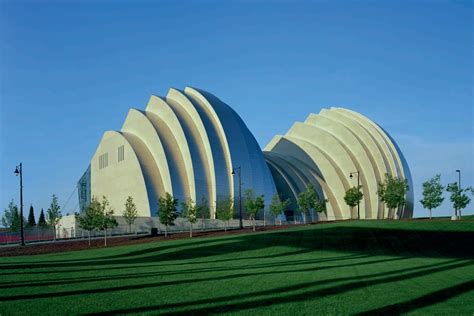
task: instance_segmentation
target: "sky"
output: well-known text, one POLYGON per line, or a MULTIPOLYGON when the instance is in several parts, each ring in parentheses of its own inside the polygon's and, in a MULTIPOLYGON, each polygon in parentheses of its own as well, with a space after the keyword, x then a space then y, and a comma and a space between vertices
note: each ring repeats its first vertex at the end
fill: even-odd
MULTIPOLYGON (((87 167, 104 131, 120 129, 130 107, 144 109, 151 94, 166 95, 168 88, 198 87, 213 93, 237 111, 262 147, 276 134, 284 134, 295 121, 303 121, 310 114, 332 106, 341 106, 361 113, 378 123, 394 138, 404 154, 411 169, 415 193, 415 217, 427 216, 420 203, 422 182, 440 173, 443 184, 457 181, 456 168, 462 171, 462 186, 474 186, 473 17, 473 1, 447 1, 41 1, 0 1, 0 217, 11 199, 19 204, 19 182, 13 173, 16 165, 23 162, 25 214, 33 204, 37 216, 41 208, 48 209, 52 194, 58 195, 64 214, 77 210, 76 183, 87 167)), ((452 208, 447 195, 444 204, 434 211, 434 215, 452 215, 452 208)), ((464 214, 474 214, 474 202, 470 203, 464 214)))

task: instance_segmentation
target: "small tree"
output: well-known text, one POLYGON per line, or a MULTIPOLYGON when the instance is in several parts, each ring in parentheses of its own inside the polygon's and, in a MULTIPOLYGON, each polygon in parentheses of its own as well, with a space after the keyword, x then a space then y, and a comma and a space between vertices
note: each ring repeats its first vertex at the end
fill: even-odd
POLYGON ((204 219, 210 217, 210 211, 208 202, 206 198, 204 197, 202 197, 200 203, 196 204, 197 215, 200 219, 201 217, 201 231, 205 230, 204 229, 204 219))
POLYGON ((244 192, 245 200, 245 208, 247 212, 248 213, 253 226, 253 231, 255 231, 255 224, 256 216, 260 210, 264 209, 264 195, 262 195, 255 197, 254 191, 252 189, 248 189, 244 192))
POLYGON ((129 226, 129 233, 131 233, 131 225, 133 224, 137 217, 137 211, 135 203, 133 202, 133 198, 129 195, 125 203, 125 208, 122 213, 122 215, 129 226))
POLYGON ((453 204, 454 210, 455 208, 455 217, 461 217, 461 213, 462 209, 466 208, 469 203, 470 203, 470 198, 463 192, 467 192, 470 191, 474 196, 474 189, 470 187, 463 189, 459 188, 458 184, 459 183, 455 182, 448 185, 446 190, 451 193, 450 199, 453 204))
POLYGON ((387 174, 386 175, 384 183, 379 183, 379 187, 377 193, 382 201, 386 204, 389 210, 389 218, 393 219, 395 214, 395 209, 404 206, 405 202, 405 196, 408 189, 409 188, 406 180, 397 178, 387 174))
MULTIPOLYGON (((298 194, 297 203, 298 201, 298 209, 301 214, 303 218, 303 221, 306 225, 306 213, 310 210, 311 206, 311 203, 306 192, 307 191, 303 191, 298 194)), ((296 222, 296 216, 295 218, 295 224, 296 222)))
POLYGON ((233 199, 229 196, 227 197, 221 198, 217 201, 216 206, 216 215, 217 219, 222 220, 224 223, 224 230, 226 233, 227 229, 228 221, 232 219, 233 218, 234 210, 234 203, 233 199))
POLYGON ((429 210, 429 218, 432 219, 432 209, 436 208, 441 205, 444 200, 442 196, 444 188, 440 181, 440 174, 427 181, 422 184, 423 188, 423 199, 420 201, 424 208, 429 210))
POLYGON ((7 207, 4 211, 4 214, 2 218, 2 225, 5 227, 9 228, 13 231, 18 231, 20 228, 20 216, 17 205, 15 204, 13 200, 11 200, 7 207))
POLYGON ((36 224, 34 213, 34 210, 32 205, 30 205, 29 213, 28 217, 28 221, 26 226, 30 228, 34 227, 36 224))
POLYGON ((50 206, 47 211, 47 220, 48 224, 52 226, 53 230, 53 237, 55 241, 56 239, 56 227, 62 217, 60 209, 60 207, 57 196, 53 194, 52 199, 50 206))
POLYGON ((164 197, 160 197, 158 201, 158 208, 160 223, 165 225, 165 237, 167 237, 168 226, 174 226, 174 220, 178 217, 177 208, 178 200, 174 198, 170 193, 166 193, 164 197))
POLYGON ((78 220, 80 228, 88 231, 88 239, 89 247, 91 244, 91 232, 99 227, 99 222, 101 218, 100 212, 101 208, 100 203, 96 197, 93 197, 91 202, 89 206, 85 210, 82 214, 76 214, 76 219, 78 220))
POLYGON ((98 212, 98 221, 97 219, 98 228, 104 231, 104 246, 107 246, 107 231, 118 226, 118 224, 115 218, 113 217, 114 211, 110 206, 109 202, 105 196, 102 197, 102 201, 100 204, 100 212, 98 212))
POLYGON ((318 198, 316 198, 315 202, 313 207, 317 213, 327 213, 327 209, 326 205, 328 201, 329 200, 325 199, 322 200, 318 198))
MULTIPOLYGON (((277 217, 285 211, 291 203, 289 199, 284 200, 286 201, 281 201, 280 197, 279 197, 278 193, 275 193, 272 198, 270 206, 269 205, 271 214, 275 217, 277 217)), ((281 225, 282 225, 281 216, 279 220, 280 224, 281 225)))
MULTIPOLYGON (((351 215, 353 212, 353 208, 359 204, 363 197, 363 193, 360 190, 361 186, 357 186, 359 187, 352 187, 346 191, 346 193, 344 197, 344 199, 346 203, 351 209, 351 215)), ((360 214, 358 214, 358 219, 360 219, 360 214)))
POLYGON ((198 218, 198 207, 193 201, 190 197, 186 202, 181 203, 182 207, 182 213, 187 219, 190 224, 190 238, 192 238, 192 232, 193 224, 197 222, 198 218))
POLYGON ((43 209, 41 209, 41 210, 38 222, 38 226, 44 228, 48 226, 47 222, 46 221, 43 209))

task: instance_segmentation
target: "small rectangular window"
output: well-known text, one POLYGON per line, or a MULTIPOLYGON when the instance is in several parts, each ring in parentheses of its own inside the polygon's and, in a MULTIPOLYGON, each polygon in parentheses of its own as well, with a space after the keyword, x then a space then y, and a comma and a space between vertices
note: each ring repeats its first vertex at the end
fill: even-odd
POLYGON ((108 165, 108 153, 106 153, 99 156, 99 169, 102 169, 107 167, 108 165))
POLYGON ((123 161, 124 159, 124 145, 120 146, 118 148, 118 162, 123 161))

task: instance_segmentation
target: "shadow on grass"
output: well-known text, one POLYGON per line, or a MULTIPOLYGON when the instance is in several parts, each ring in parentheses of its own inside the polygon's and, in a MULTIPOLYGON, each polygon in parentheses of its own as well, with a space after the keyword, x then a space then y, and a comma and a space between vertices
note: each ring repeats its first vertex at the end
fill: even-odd
POLYGON ((361 313, 355 315, 397 315, 415 310, 421 308, 429 306, 433 304, 445 301, 449 299, 457 296, 466 292, 474 290, 474 281, 468 281, 463 283, 439 290, 408 301, 403 302, 372 310, 361 313))
MULTIPOLYGON (((254 293, 246 294, 242 294, 237 297, 232 296, 232 300, 244 298, 245 296, 254 297, 259 295, 283 293, 324 284, 344 281, 359 280, 351 284, 347 283, 342 287, 338 287, 343 293, 343 289, 350 288, 354 289, 367 286, 372 282, 375 284, 398 281, 434 273, 471 265, 474 265, 472 262, 461 262, 458 260, 451 260, 446 262, 409 268, 400 269, 386 272, 363 276, 347 277, 336 278, 315 282, 300 283, 296 285, 254 293), (373 281, 368 281, 364 279, 368 279, 385 277, 390 275, 394 275, 383 279, 377 279, 373 281)), ((103 293, 150 288, 156 288, 162 286, 167 286, 212 281, 224 281, 244 277, 248 277, 250 273, 244 272, 229 275, 198 279, 188 279, 147 283, 92 289, 88 289, 68 291, 31 294, 0 297, 0 301, 14 301, 28 299, 28 300, 45 298, 62 297, 75 295, 79 295, 103 293)), ((297 273, 308 271, 315 271, 321 269, 316 267, 308 269, 260 272, 255 273, 255 276, 297 273)), ((187 305, 184 303, 160 305, 160 308, 177 308, 187 305)), ((231 297, 224 297, 197 301, 204 302, 210 301, 215 302, 231 300, 231 297)), ((121 313, 124 311, 115 311, 112 313, 121 313)), ((204 304, 202 303, 192 303, 195 304, 204 304)), ((333 293, 337 295, 337 291, 333 293)))
MULTIPOLYGON (((48 261, 36 263, 19 262, 0 265, 0 270, 20 269, 88 267, 104 265, 127 264, 159 263, 164 266, 166 261, 192 260, 219 255, 236 254, 245 251, 261 250, 266 248, 278 246, 293 248, 304 251, 337 251, 370 255, 379 255, 413 257, 436 257, 465 259, 474 257, 474 249, 469 243, 474 237, 474 232, 454 231, 436 231, 370 228, 363 227, 331 226, 321 227, 311 227, 293 230, 232 236, 216 239, 197 240, 186 243, 158 245, 157 246, 107 257, 58 261, 48 261)), ((178 262, 168 263, 170 265, 188 264, 191 262, 187 261, 183 263, 178 262)), ((239 255, 224 260, 239 260, 239 255)))
MULTIPOLYGON (((406 280, 430 274, 468 266, 474 264, 471 262, 460 262, 457 260, 451 260, 447 262, 387 272, 364 276, 335 278, 316 282, 309 282, 262 291, 242 294, 237 296, 233 295, 192 301, 124 309, 117 309, 94 314, 92 315, 100 315, 138 313, 151 312, 164 313, 168 315, 197 314, 208 314, 217 313, 234 312, 281 304, 291 303, 310 300, 316 297, 321 298, 327 296, 336 295, 370 286, 406 280), (337 282, 344 282, 344 283, 320 289, 310 289, 314 287, 326 284, 336 283, 337 282), (221 304, 216 306, 212 306, 198 307, 205 304, 221 304), (305 288, 305 292, 291 294, 291 292, 298 291, 299 292, 305 288), (244 300, 249 299, 244 302, 231 302, 238 300, 244 300), (165 311, 165 310, 179 309, 181 311, 165 311)), ((431 304, 437 302, 432 300, 431 304)))
MULTIPOLYGON (((73 284, 112 280, 120 280, 144 278, 148 278, 160 276, 184 275, 193 274, 211 273, 222 272, 234 272, 238 267, 238 270, 268 269, 286 267, 291 267, 325 263, 331 263, 337 261, 356 260, 368 258, 370 256, 352 255, 320 259, 293 260, 274 263, 264 263, 241 266, 200 268, 190 269, 153 272, 130 273, 110 276, 97 276, 73 278, 55 279, 51 281, 41 281, 33 282, 29 281, 13 282, 6 282, 2 283, 2 289, 26 287, 39 286, 46 286, 68 284, 73 284)), ((382 259, 358 262, 352 262, 348 264, 327 266, 310 269, 312 271, 356 266, 401 260, 405 260, 407 258, 397 257, 399 258, 382 259)), ((303 272, 308 270, 299 268, 298 270, 290 270, 296 272, 303 272)), ((266 272, 258 272, 259 275, 266 272)), ((189 282, 184 279, 184 283, 189 282)), ((278 273, 281 271, 277 271, 273 273, 278 273)))

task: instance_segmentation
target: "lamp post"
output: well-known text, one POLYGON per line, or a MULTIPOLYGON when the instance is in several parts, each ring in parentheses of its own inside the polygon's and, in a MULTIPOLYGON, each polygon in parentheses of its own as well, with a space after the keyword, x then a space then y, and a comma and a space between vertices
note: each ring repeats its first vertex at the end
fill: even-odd
POLYGON ((232 175, 235 175, 236 172, 235 171, 237 170, 238 179, 239 183, 239 223, 240 229, 243 229, 242 209, 242 205, 241 190, 241 166, 239 166, 237 167, 232 169, 232 175))
MULTIPOLYGON (((360 184, 360 176, 359 171, 354 171, 356 172, 351 172, 349 177, 352 179, 353 178, 353 174, 357 174, 357 189, 359 192, 360 184)), ((360 200, 358 200, 357 208, 358 216, 359 221, 360 219, 360 200)))
POLYGON ((22 163, 20 163, 18 167, 17 165, 14 173, 17 177, 19 174, 20 178, 20 233, 21 239, 20 244, 21 246, 25 246, 24 236, 23 213, 23 194, 22 175, 22 163))
MULTIPOLYGON (((458 173, 458 185, 460 194, 462 194, 461 187, 461 170, 460 171, 459 169, 455 171, 458 173)), ((459 216, 460 219, 461 215, 461 210, 459 210, 459 214, 458 215, 458 210, 456 210, 456 216, 459 216)))

